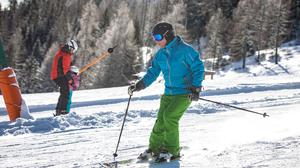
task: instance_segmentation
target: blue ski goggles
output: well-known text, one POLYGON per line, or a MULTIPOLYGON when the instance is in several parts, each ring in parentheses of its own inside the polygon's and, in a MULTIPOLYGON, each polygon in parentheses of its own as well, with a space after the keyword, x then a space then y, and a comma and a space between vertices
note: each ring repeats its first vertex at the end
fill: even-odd
POLYGON ((152 35, 154 40, 157 41, 161 41, 163 38, 164 37, 160 34, 154 34, 156 35, 152 35))
POLYGON ((159 34, 152 34, 152 36, 155 41, 159 41, 163 40, 163 39, 166 34, 166 32, 167 34, 169 30, 167 30, 163 35, 159 34))

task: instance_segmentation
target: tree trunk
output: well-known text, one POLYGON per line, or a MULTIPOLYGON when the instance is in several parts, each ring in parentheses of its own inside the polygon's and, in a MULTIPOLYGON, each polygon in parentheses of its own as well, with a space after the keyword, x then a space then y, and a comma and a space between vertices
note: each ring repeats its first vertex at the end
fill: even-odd
POLYGON ((280 0, 279 11, 279 15, 277 17, 277 24, 276 31, 275 46, 275 64, 278 64, 278 56, 279 58, 278 52, 278 48, 279 32, 280 25, 281 11, 282 1, 280 0))
POLYGON ((244 40, 243 51, 243 63, 242 68, 245 69, 246 67, 246 60, 247 48, 247 44, 244 40))

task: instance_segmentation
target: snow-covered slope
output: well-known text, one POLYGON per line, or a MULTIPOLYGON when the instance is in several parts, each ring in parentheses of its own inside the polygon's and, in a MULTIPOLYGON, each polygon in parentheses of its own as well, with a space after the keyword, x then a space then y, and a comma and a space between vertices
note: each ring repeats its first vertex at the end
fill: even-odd
MULTIPOLYGON (((263 118, 262 116, 221 106, 203 101, 194 102, 183 117, 180 124, 182 152, 184 155, 180 161, 157 165, 146 163, 138 163, 132 162, 118 167, 185 167, 218 168, 228 167, 232 168, 247 167, 272 167, 285 168, 300 167, 300 127, 299 122, 300 114, 298 110, 300 106, 300 46, 293 46, 280 48, 281 61, 278 66, 272 63, 271 50, 262 51, 267 57, 260 65, 255 64, 254 57, 248 59, 246 70, 239 69, 242 63, 235 63, 227 67, 216 75, 213 80, 206 79, 201 97, 257 111, 269 113, 270 117, 263 118)), ((127 87, 112 88, 91 90, 83 90, 74 92, 72 113, 63 117, 51 117, 57 100, 58 93, 29 94, 23 95, 35 120, 18 119, 16 122, 10 123, 6 114, 3 100, 0 97, 0 167, 100 167, 100 161, 113 161, 113 156, 128 99, 127 87)), ((117 160, 122 160, 130 158, 136 158, 138 154, 147 148, 149 135, 156 118, 156 113, 158 109, 160 96, 163 92, 163 82, 157 81, 154 85, 140 92, 134 94, 129 108, 129 112, 120 145, 117 160)))

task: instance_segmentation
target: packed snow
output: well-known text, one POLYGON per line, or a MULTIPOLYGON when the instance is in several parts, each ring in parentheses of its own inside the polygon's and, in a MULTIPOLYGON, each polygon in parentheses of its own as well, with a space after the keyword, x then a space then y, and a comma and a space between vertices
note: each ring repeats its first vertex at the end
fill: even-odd
MULTIPOLYGON (((193 102, 181 120, 180 125, 180 132, 183 157, 179 160, 168 163, 159 164, 130 162, 126 164, 120 164, 119 167, 137 168, 152 167, 175 168, 179 167, 212 168, 253 168, 257 167, 290 168, 300 167, 300 127, 299 123, 300 93, 300 46, 291 46, 287 45, 280 48, 279 53, 281 57, 278 65, 274 64, 273 50, 260 51, 265 55, 260 64, 256 63, 255 56, 247 58, 247 69, 241 69, 241 62, 234 63, 226 67, 215 75, 213 80, 207 79, 203 82, 204 90, 201 94, 202 98, 221 102, 255 111, 262 113, 266 112, 270 117, 263 117, 259 115, 222 106, 204 101, 193 102)), ((52 117, 59 93, 22 94, 34 119, 18 119, 14 122, 9 122, 2 96, 0 100, 0 167, 26 167, 30 168, 37 167, 101 167, 100 163, 112 161, 116 146, 128 99, 127 87, 110 88, 74 91, 71 113, 66 116, 52 117)), ((163 80, 158 80, 152 86, 133 95, 123 133, 116 160, 134 159, 147 148, 149 135, 156 118, 156 114, 159 107, 160 96, 163 92, 163 80)))

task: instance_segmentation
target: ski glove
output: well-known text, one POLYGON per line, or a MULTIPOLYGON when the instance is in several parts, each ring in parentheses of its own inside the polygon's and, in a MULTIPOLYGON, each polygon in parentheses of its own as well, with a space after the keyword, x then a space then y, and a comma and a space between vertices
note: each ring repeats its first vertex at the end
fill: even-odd
POLYGON ((138 81, 136 84, 134 84, 128 87, 128 94, 131 95, 132 95, 134 91, 139 91, 145 88, 145 84, 144 84, 143 80, 138 81))
POLYGON ((191 90, 191 94, 189 94, 189 97, 191 101, 198 101, 200 94, 201 91, 201 87, 197 87, 193 86, 187 89, 191 90))

